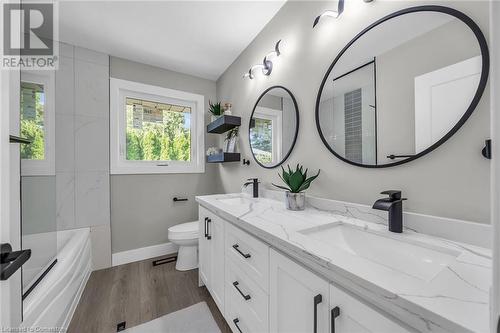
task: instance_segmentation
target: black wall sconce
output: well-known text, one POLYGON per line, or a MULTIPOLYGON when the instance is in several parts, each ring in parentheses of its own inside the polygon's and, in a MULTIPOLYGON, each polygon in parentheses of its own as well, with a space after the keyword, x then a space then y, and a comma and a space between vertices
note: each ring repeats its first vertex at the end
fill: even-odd
POLYGON ((249 77, 247 78, 252 79, 255 77, 254 72, 255 74, 255 70, 262 70, 262 73, 267 76, 271 74, 273 67, 273 65, 272 58, 280 56, 281 53, 279 48, 281 41, 280 39, 276 44, 274 50, 266 55, 263 60, 262 64, 257 64, 251 67, 248 72, 243 75, 244 78, 249 77))

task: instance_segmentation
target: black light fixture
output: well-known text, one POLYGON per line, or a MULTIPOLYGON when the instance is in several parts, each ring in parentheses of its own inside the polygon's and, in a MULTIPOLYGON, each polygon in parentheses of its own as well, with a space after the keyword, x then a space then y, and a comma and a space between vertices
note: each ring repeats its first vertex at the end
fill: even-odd
POLYGON ((263 74, 267 76, 271 74, 273 68, 273 64, 272 59, 276 57, 280 56, 281 52, 279 48, 281 41, 280 39, 275 45, 274 51, 271 52, 266 55, 263 60, 262 64, 258 64, 254 65, 250 68, 248 72, 243 75, 244 78, 249 77, 247 78, 252 79, 256 76, 254 75, 255 71, 256 70, 261 69, 263 74))
POLYGON ((313 24, 313 28, 317 25, 322 17, 330 17, 337 18, 341 15, 344 10, 344 0, 338 0, 337 7, 337 9, 335 10, 327 10, 325 11, 320 15, 316 17, 313 24))

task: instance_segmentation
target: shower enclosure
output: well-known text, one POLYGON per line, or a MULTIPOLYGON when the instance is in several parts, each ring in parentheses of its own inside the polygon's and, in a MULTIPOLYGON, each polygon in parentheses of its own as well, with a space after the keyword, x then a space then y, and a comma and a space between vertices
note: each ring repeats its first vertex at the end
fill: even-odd
POLYGON ((55 166, 54 99, 54 71, 21 71, 20 83, 20 107, 19 118, 20 136, 31 143, 20 145, 21 171, 21 249, 31 249, 31 257, 22 268, 22 278, 23 300, 27 297, 50 270, 57 262, 56 188, 55 166))

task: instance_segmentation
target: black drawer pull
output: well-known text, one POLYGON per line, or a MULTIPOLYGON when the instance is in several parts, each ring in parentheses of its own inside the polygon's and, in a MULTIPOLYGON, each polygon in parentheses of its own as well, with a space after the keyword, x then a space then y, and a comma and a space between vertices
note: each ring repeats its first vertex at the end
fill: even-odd
POLYGON ((323 295, 319 294, 314 297, 314 321, 313 332, 316 333, 317 333, 317 313, 318 303, 319 305, 322 301, 322 296, 323 295))
POLYGON ((233 322, 237 328, 240 333, 243 333, 239 326, 238 327, 239 320, 240 319, 237 318, 233 319, 233 322))
POLYGON ((240 282, 236 281, 232 283, 234 284, 233 285, 238 291, 245 300, 250 300, 251 298, 251 296, 247 294, 246 296, 238 287, 239 283, 240 282))
POLYGON ((232 247, 241 255, 245 258, 247 259, 251 257, 251 254, 246 254, 242 252, 239 250, 239 246, 238 244, 234 244, 232 247))
POLYGON ((337 306, 331 310, 331 333, 335 333, 335 320, 340 314, 340 308, 337 306))
POLYGON ((213 221, 209 218, 207 218, 207 234, 206 238, 209 240, 211 240, 212 237, 210 233, 210 223, 213 221))

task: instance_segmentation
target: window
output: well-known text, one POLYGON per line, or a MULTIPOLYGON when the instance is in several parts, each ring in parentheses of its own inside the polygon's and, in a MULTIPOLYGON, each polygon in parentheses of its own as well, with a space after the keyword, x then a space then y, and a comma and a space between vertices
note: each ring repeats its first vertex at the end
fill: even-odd
POLYGON ((55 170, 54 165, 54 115, 54 94, 53 90, 54 84, 53 74, 49 73, 40 74, 23 72, 21 75, 20 104, 20 133, 21 137, 31 140, 31 144, 20 145, 21 163, 21 170, 23 175, 53 175, 55 170))
POLYGON ((115 174, 160 173, 197 173, 204 172, 204 97, 200 95, 111 78, 111 172, 115 174))
POLYGON ((281 161, 282 157, 282 111, 263 107, 257 107, 254 113, 252 120, 253 120, 250 131, 250 136, 252 151, 259 162, 265 165, 271 165, 281 161))

